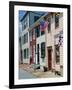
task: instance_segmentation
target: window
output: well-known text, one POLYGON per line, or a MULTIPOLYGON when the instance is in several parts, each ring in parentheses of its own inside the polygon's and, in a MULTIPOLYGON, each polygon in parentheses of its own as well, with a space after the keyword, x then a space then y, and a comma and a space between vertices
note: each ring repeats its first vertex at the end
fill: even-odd
POLYGON ((39 37, 40 35, 40 26, 37 26, 35 30, 36 32, 36 37, 39 37))
POLYGON ((39 18, 39 16, 34 16, 34 22, 38 20, 39 18))
POLYGON ((26 42, 28 42, 28 33, 26 33, 26 42))
POLYGON ((28 33, 27 33, 25 34, 24 35, 24 40, 23 38, 24 41, 23 45, 24 44, 28 42, 28 33))
POLYGON ((24 22, 24 30, 26 28, 26 24, 24 22))
POLYGON ((56 29, 59 25, 59 14, 55 14, 55 27, 56 29))
POLYGON ((27 49, 27 54, 26 52, 27 56, 26 58, 30 57, 29 56, 29 49, 27 47, 26 51, 27 49))
POLYGON ((24 20, 24 28, 25 30, 28 25, 27 16, 24 20))
POLYGON ((48 34, 51 30, 51 17, 49 17, 48 20, 48 34))
POLYGON ((21 48, 21 37, 19 37, 19 42, 21 48))
POLYGON ((24 49, 24 59, 26 59, 26 49, 24 49))
POLYGON ((55 45, 55 51, 56 59, 56 63, 60 63, 60 55, 59 46, 57 45, 55 45))
POLYGON ((24 36, 22 36, 22 44, 24 44, 24 36))
POLYGON ((28 49, 24 49, 24 59, 27 59, 29 56, 29 49, 27 48, 28 49))
POLYGON ((29 33, 29 40, 32 41, 32 29, 29 33))
POLYGON ((45 42, 44 42, 42 43, 41 44, 41 59, 42 57, 44 61, 45 55, 45 42))

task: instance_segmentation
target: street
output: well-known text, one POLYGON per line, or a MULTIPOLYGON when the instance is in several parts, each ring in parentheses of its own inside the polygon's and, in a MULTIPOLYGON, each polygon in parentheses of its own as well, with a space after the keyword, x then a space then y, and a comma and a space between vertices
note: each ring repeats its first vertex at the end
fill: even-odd
POLYGON ((55 72, 49 71, 47 71, 45 72, 39 69, 38 69, 34 71, 33 68, 32 68, 28 65, 23 64, 19 65, 19 79, 27 79, 32 78, 30 79, 35 78, 53 78, 58 77, 56 78, 61 77, 64 75, 58 75, 56 74, 55 76, 55 72))
POLYGON ((30 73, 26 71, 21 69, 20 67, 19 70, 19 79, 32 79, 37 77, 34 76, 30 73))

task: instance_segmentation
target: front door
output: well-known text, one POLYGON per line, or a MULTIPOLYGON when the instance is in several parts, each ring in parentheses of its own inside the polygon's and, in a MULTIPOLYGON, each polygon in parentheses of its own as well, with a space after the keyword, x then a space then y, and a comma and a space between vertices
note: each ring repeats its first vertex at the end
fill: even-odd
POLYGON ((52 47, 49 47, 48 50, 48 70, 51 70, 52 68, 52 47))

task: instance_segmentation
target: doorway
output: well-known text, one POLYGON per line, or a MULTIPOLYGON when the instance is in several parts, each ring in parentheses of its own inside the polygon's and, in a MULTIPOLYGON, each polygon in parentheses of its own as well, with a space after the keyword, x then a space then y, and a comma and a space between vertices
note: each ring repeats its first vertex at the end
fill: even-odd
POLYGON ((48 47, 47 52, 48 50, 48 70, 51 70, 52 68, 52 47, 48 47))

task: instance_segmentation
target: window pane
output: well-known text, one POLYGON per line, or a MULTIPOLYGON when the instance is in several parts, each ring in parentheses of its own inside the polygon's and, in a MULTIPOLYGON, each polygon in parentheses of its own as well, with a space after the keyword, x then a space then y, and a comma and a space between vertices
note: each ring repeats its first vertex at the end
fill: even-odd
POLYGON ((28 33, 26 33, 26 42, 28 42, 28 33))
POLYGON ((55 27, 56 29, 59 25, 59 14, 55 14, 55 27))
POLYGON ((32 41, 32 29, 29 33, 29 40, 32 41))
POLYGON ((29 55, 29 49, 27 47, 26 51, 27 50, 26 56, 28 59, 29 55))
POLYGON ((24 59, 26 59, 26 49, 24 49, 24 59))
POLYGON ((56 59, 56 63, 60 63, 60 53, 59 46, 57 45, 55 45, 55 49, 56 59))
POLYGON ((45 42, 44 42, 42 43, 41 44, 41 58, 45 58, 45 42))
POLYGON ((27 33, 25 34, 24 35, 24 44, 28 42, 28 33, 27 33))
POLYGON ((48 18, 48 34, 51 30, 51 18, 52 17, 48 18))
POLYGON ((36 36, 39 37, 40 35, 40 26, 36 27, 36 36))
POLYGON ((25 30, 28 25, 27 18, 27 16, 24 20, 24 28, 25 30))

